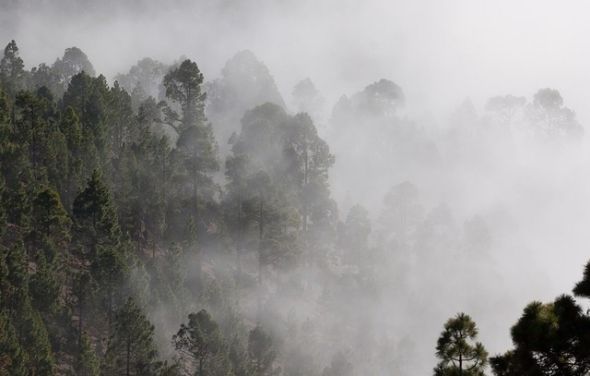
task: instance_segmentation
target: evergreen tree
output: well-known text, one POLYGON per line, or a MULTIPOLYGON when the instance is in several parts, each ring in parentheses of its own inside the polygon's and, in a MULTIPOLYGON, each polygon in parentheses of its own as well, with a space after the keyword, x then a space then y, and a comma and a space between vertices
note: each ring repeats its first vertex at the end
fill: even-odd
POLYGON ((73 302, 74 304, 73 310, 77 318, 77 349, 76 356, 80 357, 84 350, 84 337, 87 326, 88 317, 90 314, 96 291, 96 286, 89 273, 85 270, 81 270, 72 275, 72 296, 75 298, 73 302))
POLYGON ((82 187, 83 181, 83 151, 84 149, 82 131, 79 117, 73 108, 69 106, 62 112, 59 125, 60 131, 64 136, 68 153, 67 168, 64 178, 65 182, 61 191, 61 195, 64 205, 68 210, 72 210, 74 199, 82 187))
POLYGON ((116 81, 110 90, 108 98, 109 102, 107 106, 109 115, 110 140, 109 141, 111 152, 114 159, 120 156, 122 146, 126 143, 130 143, 137 140, 132 138, 137 132, 136 120, 133 113, 130 95, 125 90, 120 87, 118 82, 116 81))
POLYGON ((26 362, 26 356, 18 340, 16 331, 10 319, 6 313, 0 310, 0 376, 24 376, 28 375, 27 370, 25 366, 26 362))
POLYGON ((32 203, 31 230, 28 237, 35 248, 39 250, 43 250, 48 261, 52 262, 57 252, 63 251, 69 243, 70 237, 70 228, 71 222, 60 200, 58 193, 47 187, 43 187, 37 194, 32 203))
POLYGON ((35 374, 43 374, 52 375, 54 371, 54 358, 51 348, 46 327, 39 313, 33 306, 29 290, 29 276, 27 270, 27 259, 22 245, 16 245, 6 253, 3 263, 7 274, 2 283, 2 299, 0 300, 2 311, 6 312, 12 323, 21 348, 26 356, 24 360, 24 365, 29 371, 35 374))
POLYGON ((587 374, 590 370, 590 319, 575 302, 572 297, 564 295, 556 299, 553 303, 545 304, 538 302, 533 302, 526 307, 522 316, 511 331, 513 341, 515 348, 505 354, 491 359, 491 365, 496 375, 502 376, 525 375, 559 375, 570 376, 587 374))
POLYGON ((581 281, 577 283, 574 289, 573 290, 574 295, 581 297, 590 298, 590 262, 588 262, 585 267, 583 277, 581 281))
POLYGON ((31 373, 36 374, 52 375, 55 374, 55 361, 46 327, 38 311, 35 310, 31 304, 30 299, 27 298, 19 309, 19 322, 16 327, 18 333, 20 333, 20 339, 21 343, 28 355, 27 367, 31 373))
POLYGON ((231 342, 228 355, 233 373, 236 376, 248 376, 252 375, 251 368, 249 362, 247 349, 243 345, 237 335, 231 342))
POLYGON ((118 74, 115 78, 126 91, 131 94, 134 109, 138 108, 141 102, 150 97, 158 99, 162 99, 164 95, 163 79, 169 68, 167 65, 150 58, 143 58, 132 67, 127 74, 118 74))
POLYGON ((164 86, 166 90, 166 97, 179 105, 182 111, 181 124, 181 130, 205 123, 204 110, 204 103, 206 95, 201 88, 203 81, 203 75, 200 71, 196 63, 188 59, 181 62, 180 66, 170 71, 164 78, 164 86))
POLYGON ((76 198, 74 202, 73 214, 74 218, 74 238, 77 243, 84 248, 81 252, 87 252, 90 260, 92 260, 97 256, 98 246, 115 248, 119 243, 120 231, 115 210, 113 206, 108 188, 103 181, 100 173, 96 169, 87 184, 87 186, 76 198))
POLYGON ((74 368, 76 375, 85 376, 98 376, 100 373, 99 362, 96 356, 96 354, 87 335, 82 335, 81 350, 78 355, 74 364, 74 368))
POLYGON ((84 162, 86 170, 91 170, 102 165, 108 158, 108 148, 111 131, 109 127, 109 114, 108 110, 109 96, 110 90, 103 75, 93 78, 84 72, 82 72, 73 76, 63 97, 62 104, 62 108, 72 107, 78 116, 82 127, 82 143, 84 146, 84 162))
POLYGON ((248 341, 248 352, 252 368, 255 375, 266 376, 276 375, 280 373, 280 369, 276 367, 275 362, 277 354, 273 346, 273 341, 269 334, 266 333, 262 327, 258 325, 250 331, 248 341))
POLYGON ((3 177, 0 174, 0 238, 1 240, 5 232, 7 224, 6 211, 3 204, 3 198, 5 191, 5 186, 3 177))
MULTIPOLYGON (((207 122, 204 112, 204 103, 206 96, 202 91, 203 76, 195 63, 189 60, 184 60, 179 67, 170 71, 164 78, 164 85, 166 89, 166 97, 180 107, 182 113, 179 126, 169 123, 178 131, 177 148, 177 157, 183 169, 184 187, 178 193, 178 202, 183 208, 182 222, 186 224, 192 223, 197 234, 205 226, 204 213, 200 213, 200 208, 213 201, 213 197, 217 191, 217 187, 212 178, 212 174, 220 168, 217 159, 217 148, 213 133, 211 124, 207 122)), ((191 228, 186 226, 189 233, 191 228)))
POLYGON ((286 157, 286 167, 285 176, 295 178, 290 184, 298 189, 300 211, 302 219, 302 229, 307 235, 310 219, 318 228, 327 229, 320 225, 322 221, 330 217, 330 212, 333 208, 329 198, 328 181, 328 172, 334 161, 334 157, 330 152, 328 145, 319 136, 311 118, 305 113, 300 113, 295 116, 285 128, 286 137, 286 143, 284 152, 286 157))
POLYGON ((190 374, 200 376, 209 375, 207 370, 213 367, 212 361, 223 348, 221 333, 217 324, 206 310, 202 310, 198 312, 189 314, 188 319, 188 323, 182 324, 178 332, 173 338, 174 345, 190 374))
POLYGON ((55 266, 56 263, 49 263, 42 254, 37 257, 37 272, 31 276, 29 284, 30 293, 34 307, 42 313, 51 314, 57 311, 58 301, 62 281, 59 272, 55 266))
POLYGON ((113 333, 109 341, 103 373, 111 375, 140 375, 144 376, 157 375, 161 365, 157 360, 157 353, 153 339, 154 333, 154 327, 145 316, 142 312, 141 308, 137 306, 133 300, 129 299, 120 309, 116 314, 113 333))
POLYGON ((98 252, 91 265, 91 274, 99 287, 98 293, 107 319, 107 331, 110 332, 114 310, 123 300, 126 294, 125 285, 127 281, 128 271, 128 262, 120 248, 106 247, 98 247, 98 252))
POLYGON ((76 47, 72 47, 66 49, 62 58, 55 61, 52 67, 52 71, 57 77, 59 88, 57 95, 63 95, 63 88, 66 88, 73 76, 82 72, 83 72, 90 76, 94 76, 95 74, 94 68, 86 55, 83 51, 76 47))
POLYGON ((51 93, 57 97, 61 97, 66 88, 60 83, 60 78, 53 68, 45 63, 41 63, 38 67, 33 67, 31 71, 29 85, 30 89, 37 89, 42 87, 46 87, 51 93))
POLYGON ((11 40, 5 48, 3 57, 0 61, 0 83, 9 96, 14 97, 18 91, 24 88, 25 78, 24 64, 19 55, 19 50, 15 41, 11 40))
MULTIPOLYGON (((590 373, 590 317, 572 297, 567 295, 562 295, 550 303, 532 302, 525 308, 521 317, 511 330, 511 334, 514 345, 514 349, 490 359, 491 366, 495 374, 499 376, 510 376, 523 375, 528 376, 561 375, 565 376, 584 375, 590 373)), ((587 264, 583 278, 574 288, 574 293, 579 296, 588 297, 587 292, 589 269, 587 264)))
POLYGON ((478 342, 472 342, 477 338, 478 331, 475 324, 469 316, 463 313, 459 313, 456 317, 449 319, 445 325, 444 330, 438 340, 436 351, 437 356, 440 360, 434 371, 435 376, 453 376, 457 375, 472 376, 483 376, 485 367, 487 363, 487 353, 482 344, 478 342))

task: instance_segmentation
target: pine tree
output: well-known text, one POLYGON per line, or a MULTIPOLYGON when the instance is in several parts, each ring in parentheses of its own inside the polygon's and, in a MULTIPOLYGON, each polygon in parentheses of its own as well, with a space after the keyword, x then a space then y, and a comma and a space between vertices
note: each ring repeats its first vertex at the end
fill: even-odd
POLYGON ((57 311, 59 302, 58 300, 62 281, 60 277, 60 274, 55 266, 56 263, 50 263, 46 260, 44 255, 40 254, 37 258, 37 272, 30 277, 29 287, 33 305, 40 312, 46 314, 51 314, 57 311))
POLYGON ((178 332, 173 338, 173 342, 175 346, 186 366, 191 372, 198 376, 209 375, 205 371, 211 367, 210 361, 223 349, 221 333, 217 324, 206 310, 202 310, 198 312, 189 314, 187 324, 182 323, 178 332))
POLYGON ((130 95, 123 89, 119 85, 116 81, 110 90, 108 98, 109 102, 107 107, 109 115, 110 139, 109 141, 112 158, 118 158, 125 143, 130 143, 137 140, 132 138, 137 127, 136 120, 133 113, 130 95))
POLYGON ((58 82, 56 95, 61 96, 64 90, 68 85, 73 76, 82 72, 90 76, 94 76, 95 74, 94 68, 83 51, 76 47, 72 47, 66 49, 62 58, 55 61, 51 68, 52 72, 56 77, 58 82))
MULTIPOLYGON (((511 334, 514 345, 514 349, 490 359, 490 363, 494 372, 497 376, 507 376, 528 375, 532 376, 555 375, 571 376, 588 374, 590 370, 590 317, 572 297, 567 295, 562 295, 550 303, 532 302, 525 308, 521 317, 511 330, 511 334)), ((587 263, 583 278, 574 288, 574 295, 588 298, 588 284, 589 268, 587 263)))
POLYGON ((258 325, 250 331, 248 339, 248 353, 252 368, 255 375, 266 376, 277 375, 280 371, 275 365, 277 354, 273 346, 273 341, 269 334, 266 333, 262 327, 258 325))
POLYGON ((472 342, 477 338, 478 331, 475 324, 469 316, 463 313, 459 313, 455 317, 448 320, 444 327, 444 330, 438 340, 436 350, 436 354, 440 361, 434 371, 435 376, 484 376, 484 369, 487 364, 487 353, 482 344, 478 342, 472 342))
POLYGON ((588 262, 585 267, 583 277, 581 281, 577 283, 573 291, 574 295, 587 298, 590 298, 590 262, 588 262))
POLYGON ((112 317, 115 309, 122 301, 124 296, 126 295, 125 286, 128 274, 128 262, 119 248, 107 247, 99 246, 96 257, 91 266, 91 274, 93 278, 100 287, 98 291, 102 303, 102 307, 106 313, 107 325, 107 331, 111 331, 112 317))
POLYGON ((6 212, 6 211, 3 204, 3 199, 2 199, 5 193, 5 186, 3 177, 0 174, 0 238, 1 240, 5 232, 7 223, 6 212))
POLYGON ((14 97, 18 91, 24 88, 25 78, 24 64, 19 55, 19 50, 15 41, 11 40, 4 49, 4 55, 0 62, 0 83, 9 96, 14 97))
POLYGON ((114 325, 114 331, 109 341, 103 373, 113 375, 124 375, 129 376, 134 375, 149 376, 158 374, 161 363, 157 361, 157 353, 153 339, 154 333, 154 327, 142 312, 141 308, 136 305, 134 301, 130 298, 119 310, 116 315, 114 325))
POLYGON ((100 373, 99 362, 97 358, 96 354, 87 335, 82 335, 81 350, 78 355, 74 364, 74 368, 76 375, 85 376, 98 376, 100 373))
POLYGON ((89 260, 93 260, 97 255, 99 245, 106 248, 113 247, 117 247, 119 243, 120 233, 116 212, 113 206, 108 188, 103 181, 100 173, 96 169, 87 184, 87 187, 78 195, 74 201, 73 215, 74 217, 74 238, 77 243, 85 249, 81 250, 88 253, 89 260))
POLYGON ((285 175, 294 177, 295 181, 290 182, 298 191, 300 212, 302 217, 302 231, 307 234, 310 218, 317 225, 331 215, 330 211, 332 207, 329 199, 328 180, 328 171, 334 163, 334 157, 330 152, 328 145, 318 136, 317 131, 309 115, 302 113, 297 115, 285 126, 286 140, 285 150, 286 162, 286 168, 285 175))
POLYGON ((81 125, 79 118, 75 111, 72 107, 68 107, 62 112, 59 124, 59 128, 65 139, 68 154, 67 161, 67 169, 63 178, 65 182, 60 193, 65 207, 68 211, 72 211, 73 202, 75 197, 82 187, 83 181, 82 177, 83 159, 83 141, 81 125))
POLYGON ((19 310, 19 321, 16 327, 18 333, 20 333, 20 341, 25 350, 28 354, 29 358, 27 362, 27 368, 34 374, 38 374, 51 375, 55 374, 55 360, 52 351, 48 333, 40 314, 32 306, 29 299, 26 299, 19 310))
POLYGON ((82 127, 82 143, 84 146, 84 163, 86 170, 101 167, 104 162, 108 160, 108 142, 110 135, 110 130, 108 126, 108 114, 109 89, 104 76, 93 78, 83 72, 73 75, 67 90, 64 94, 62 102, 62 108, 65 109, 72 107, 78 116, 82 127))
POLYGON ((87 326, 88 317, 92 308, 96 292, 96 288, 95 281, 91 278, 90 273, 84 270, 79 270, 72 277, 72 296, 75 298, 73 302, 74 306, 72 310, 77 318, 77 350, 76 354, 79 358, 84 350, 84 337, 87 326))
POLYGON ((24 376, 28 375, 27 370, 25 366, 26 362, 26 355, 19 342, 17 336, 16 331, 8 315, 2 311, 0 311, 0 376, 24 376))
POLYGON ((39 250, 45 251, 45 256, 49 262, 52 262, 57 252, 64 249, 69 243, 70 237, 70 228, 71 222, 60 200, 58 193, 47 187, 43 187, 37 194, 32 203, 31 226, 31 230, 28 237, 33 247, 39 250))
POLYGON ((8 274, 2 282, 2 295, 0 311, 4 311, 12 321, 16 336, 25 355, 24 365, 30 372, 42 374, 52 375, 54 371, 54 359, 46 327, 39 313, 33 306, 29 290, 29 277, 27 269, 27 259, 22 245, 18 244, 6 253, 3 263, 8 274))
POLYGON ((179 104, 182 111, 181 130, 200 125, 205 122, 204 111, 204 103, 206 95, 201 88, 203 81, 203 75, 200 71, 196 63, 186 59, 178 67, 172 70, 165 76, 163 81, 166 92, 166 97, 179 104))
MULTIPOLYGON (((178 131, 177 148, 178 163, 182 168, 185 188, 179 191, 177 199, 183 213, 180 221, 186 224, 190 222, 194 224, 195 235, 199 235, 200 229, 205 227, 204 215, 199 210, 213 201, 213 197, 217 191, 217 187, 211 175, 219 169, 219 164, 217 158, 217 147, 214 137, 211 124, 207 122, 204 111, 204 104, 206 96, 202 91, 203 76, 195 62, 185 60, 176 68, 170 71, 164 78, 164 86, 166 90, 166 97, 179 107, 182 113, 179 122, 169 120, 168 123, 178 131)), ((167 109, 168 119, 180 118, 172 110, 167 109)))

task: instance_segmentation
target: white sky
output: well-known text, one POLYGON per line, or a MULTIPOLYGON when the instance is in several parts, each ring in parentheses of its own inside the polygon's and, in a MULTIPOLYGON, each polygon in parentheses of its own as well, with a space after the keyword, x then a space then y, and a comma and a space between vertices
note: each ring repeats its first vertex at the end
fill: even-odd
POLYGON ((183 54, 196 60, 209 79, 215 77, 226 59, 241 49, 251 49, 268 65, 284 95, 288 98, 293 83, 309 75, 329 99, 335 100, 343 93, 351 93, 382 77, 389 78, 401 85, 407 94, 410 110, 439 112, 454 106, 469 96, 479 106, 490 96, 508 93, 530 97, 540 86, 560 89, 566 104, 577 111, 582 122, 590 121, 590 112, 585 109, 590 63, 588 36, 590 32, 590 4, 586 1, 561 1, 521 0, 517 1, 437 0, 392 1, 380 0, 351 1, 347 0, 260 0, 247 2, 235 0, 171 1, 165 6, 159 1, 104 1, 101 6, 89 1, 61 0, 62 7, 55 7, 56 1, 29 1, 0 0, 0 40, 17 39, 27 65, 53 61, 67 47, 75 45, 83 49, 99 71, 111 76, 118 71, 124 71, 137 60, 147 55, 169 62, 183 54))

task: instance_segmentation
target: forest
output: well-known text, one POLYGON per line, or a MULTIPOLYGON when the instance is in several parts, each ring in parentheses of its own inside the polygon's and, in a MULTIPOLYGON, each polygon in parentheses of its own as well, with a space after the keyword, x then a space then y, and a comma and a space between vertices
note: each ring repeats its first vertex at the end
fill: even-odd
POLYGON ((16 41, 9 40, 0 61, 0 375, 128 375, 309 376, 410 375, 590 376, 590 265, 581 265, 576 284, 550 301, 535 301, 536 292, 517 289, 497 273, 507 262, 514 266, 514 275, 542 274, 543 265, 524 271, 526 256, 513 250, 523 244, 505 235, 523 212, 534 218, 534 209, 509 205, 536 194, 526 188, 529 182, 549 187, 533 170, 559 176, 564 160, 577 156, 585 130, 557 90, 543 87, 529 98, 504 94, 487 99, 483 115, 467 100, 450 116, 450 127, 433 132, 403 112, 407 101, 403 88, 389 79, 378 79, 350 95, 343 95, 326 116, 326 101, 311 79, 300 80, 284 100, 268 68, 249 50, 238 52, 225 63, 219 77, 210 79, 199 70, 199 59, 182 57, 170 64, 146 57, 111 80, 100 74, 80 47, 70 47, 56 61, 26 68, 16 41), (489 175, 518 182, 520 188, 507 206, 514 214, 499 206, 479 212, 468 209, 469 193, 490 184, 489 175), (513 342, 486 345, 484 331, 500 333, 513 342), (515 318, 510 329, 499 324, 495 318, 515 318), (443 201, 433 197, 432 191, 450 192, 443 201), (519 307, 519 317, 514 317, 508 307, 519 307), (476 323, 481 316, 488 323, 481 327, 476 323))

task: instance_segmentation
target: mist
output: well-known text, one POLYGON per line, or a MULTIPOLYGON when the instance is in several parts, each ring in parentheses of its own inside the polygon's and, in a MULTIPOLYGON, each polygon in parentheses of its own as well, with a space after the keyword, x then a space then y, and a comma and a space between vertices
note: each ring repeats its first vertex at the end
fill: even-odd
POLYGON ((201 1, 197 2, 178 0, 163 8, 158 2, 142 1, 117 2, 55 1, 5 1, 2 8, 2 35, 20 41, 25 61, 35 64, 53 61, 67 46, 81 46, 99 71, 109 76, 123 71, 145 55, 168 63, 182 55, 196 58, 206 77, 216 77, 222 64, 237 51, 251 49, 272 71, 284 95, 290 94, 292 86, 301 78, 310 77, 333 102, 343 93, 354 91, 377 79, 388 78, 402 86, 421 115, 447 110, 467 97, 479 103, 491 96, 504 93, 532 94, 541 85, 558 88, 578 112, 583 123, 587 118, 583 111, 583 83, 589 80, 586 67, 590 58, 586 52, 584 36, 588 30, 582 1, 573 1, 558 7, 552 1, 493 2, 450 1, 443 4, 437 1, 389 2, 372 0, 360 3, 352 1, 201 1))
MULTIPOLYGON (((460 311, 471 315, 479 327, 479 338, 492 356, 511 348, 510 329, 530 301, 549 301, 568 291, 580 280, 590 244, 590 146, 583 131, 590 120, 586 91, 590 83, 590 54, 585 37, 590 34, 585 1, 34 1, 3 0, 0 4, 0 41, 17 40, 27 70, 44 63, 51 64, 73 45, 85 53, 98 74, 104 74, 110 86, 116 79, 131 94, 136 83, 130 69, 146 56, 161 63, 144 97, 166 100, 165 89, 160 85, 166 73, 187 58, 196 63, 205 77, 206 111, 217 145, 221 168, 211 177, 221 188, 233 183, 227 175, 225 161, 238 156, 240 142, 258 151, 248 156, 256 166, 272 165, 272 171, 286 169, 276 150, 260 141, 259 145, 247 137, 261 137, 264 133, 247 134, 261 123, 276 121, 276 125, 307 121, 297 117, 307 112, 335 160, 329 168, 327 200, 335 206, 325 209, 336 224, 326 231, 323 221, 310 230, 317 247, 308 246, 306 237, 300 255, 286 257, 285 265, 277 262, 256 277, 255 226, 233 231, 230 223, 219 225, 219 233, 235 234, 244 231, 243 240, 210 240, 206 235, 197 255, 188 252, 184 265, 187 289, 194 280, 196 295, 213 294, 225 303, 216 305, 214 298, 193 301, 180 308, 153 304, 146 313, 155 325, 159 352, 172 359, 174 350, 169 341, 190 311, 205 307, 229 327, 235 316, 240 325, 251 326, 256 321, 267 327, 279 343, 283 374, 295 375, 297 356, 311 368, 299 375, 325 375, 336 353, 344 354, 354 366, 353 375, 426 375, 436 365, 435 346, 444 322, 460 311), (350 234, 352 230, 368 226, 358 245, 350 234), (247 251, 236 267, 236 256, 229 250, 242 246, 247 251), (227 300, 236 300, 236 313, 223 311, 227 300), (290 257, 303 257, 307 261, 290 264, 290 257), (246 75, 256 72, 256 79, 248 81, 246 75)), ((224 211, 229 192, 210 193, 221 209, 206 209, 211 218, 224 211)), ((175 142, 177 136, 170 127, 159 128, 175 142)), ((148 301, 149 291, 133 288, 148 301)), ((140 280, 144 272, 139 267, 134 278, 140 280)), ((285 240, 285 248, 299 248, 285 240)))

